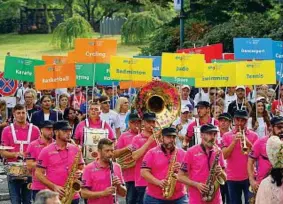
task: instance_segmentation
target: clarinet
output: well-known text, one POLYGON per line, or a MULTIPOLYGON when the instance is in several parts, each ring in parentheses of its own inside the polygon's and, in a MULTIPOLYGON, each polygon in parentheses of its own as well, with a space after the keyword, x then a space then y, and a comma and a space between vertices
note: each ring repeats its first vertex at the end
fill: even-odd
MULTIPOLYGON (((112 187, 112 182, 114 178, 115 175, 114 174, 113 164, 112 159, 109 160, 110 172, 110 177, 111 185, 112 187)), ((113 196, 114 204, 118 203, 117 202, 116 189, 115 192, 114 191, 113 196)))

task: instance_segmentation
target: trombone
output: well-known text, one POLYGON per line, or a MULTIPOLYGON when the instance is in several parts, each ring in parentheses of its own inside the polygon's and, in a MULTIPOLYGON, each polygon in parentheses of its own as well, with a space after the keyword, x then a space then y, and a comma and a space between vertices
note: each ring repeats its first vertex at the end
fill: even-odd
POLYGON ((241 144, 242 153, 245 155, 247 155, 249 152, 249 148, 247 146, 246 137, 245 132, 246 131, 242 130, 241 129, 239 126, 239 131, 241 134, 242 136, 241 141, 240 145, 241 144))

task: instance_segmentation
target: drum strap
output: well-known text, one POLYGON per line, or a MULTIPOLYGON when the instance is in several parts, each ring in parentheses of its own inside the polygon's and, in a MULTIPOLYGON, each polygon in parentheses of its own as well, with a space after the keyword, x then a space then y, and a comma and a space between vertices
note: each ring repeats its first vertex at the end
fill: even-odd
POLYGON ((12 134, 13 140, 15 144, 20 144, 20 152, 23 153, 24 151, 23 152, 23 147, 24 145, 28 145, 29 144, 31 140, 32 126, 33 126, 31 122, 29 125, 28 133, 27 137, 27 140, 26 141, 22 140, 18 140, 16 134, 14 125, 13 123, 10 125, 12 134))
MULTIPOLYGON (((105 122, 107 121, 103 120, 102 119, 101 129, 104 129, 105 127, 105 122)), ((85 120, 86 126, 88 129, 89 127, 89 120, 87 119, 85 120)))

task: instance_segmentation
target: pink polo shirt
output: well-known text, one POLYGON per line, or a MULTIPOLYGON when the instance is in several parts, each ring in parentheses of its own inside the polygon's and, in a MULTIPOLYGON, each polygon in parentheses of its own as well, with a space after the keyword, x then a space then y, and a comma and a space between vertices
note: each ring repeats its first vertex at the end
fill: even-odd
MULTIPOLYGON (((65 187, 64 186, 67 180, 76 154, 80 151, 77 146, 76 146, 72 144, 68 143, 66 149, 62 150, 57 146, 56 142, 55 142, 43 148, 39 155, 37 163, 37 167, 46 169, 46 178, 53 183, 59 186, 65 187)), ((76 199, 80 197, 78 192, 74 195, 74 199, 76 199)), ((81 156, 80 164, 84 164, 84 162, 82 158, 82 154, 80 152, 81 156)))
MULTIPOLYGON (((235 146, 229 158, 226 159, 227 163, 226 174, 227 172, 227 180, 234 181, 242 181, 248 179, 247 165, 248 159, 248 155, 244 155, 241 150, 241 146, 240 141, 238 141, 235 146)), ((223 135, 223 148, 229 146, 232 142, 237 133, 237 130, 233 129, 233 130, 223 135)), ((249 141, 253 144, 258 138, 257 134, 254 132, 250 130, 246 129, 245 134, 249 141)))
MULTIPOLYGON (((86 127, 86 121, 84 120, 77 125, 74 135, 74 138, 77 140, 79 140, 81 145, 83 145, 84 131, 84 127, 86 127)), ((107 129, 109 134, 108 133, 108 138, 112 140, 116 140, 115 139, 114 133, 112 129, 107 122, 105 122, 104 127, 104 129, 107 129)), ((93 121, 89 119, 89 126, 90 128, 94 128, 101 129, 102 127, 102 121, 100 120, 94 123, 93 121)))
POLYGON ((252 158, 258 162, 257 165, 257 173, 256 180, 260 182, 265 178, 270 170, 271 170, 272 166, 268 158, 266 151, 266 144, 269 137, 266 136, 257 140, 254 144, 252 148, 252 150, 249 155, 250 158, 252 158))
MULTIPOLYGON (((209 176, 210 169, 214 161, 216 153, 213 149, 208 153, 207 153, 202 149, 201 145, 196 145, 190 148, 189 148, 186 154, 181 167, 181 170, 188 173, 188 178, 193 181, 203 183, 205 184, 209 176)), ((207 202, 202 201, 202 199, 201 194, 197 188, 190 186, 189 185, 188 190, 190 203, 195 204, 207 204, 207 202)), ((215 197, 212 202, 208 202, 211 204, 218 204, 222 203, 221 195, 220 192, 220 188, 216 193, 215 197)), ((222 152, 219 158, 219 164, 223 169, 224 167, 224 162, 223 155, 222 152)))
MULTIPOLYGON (((11 146, 15 148, 11 150, 8 151, 13 152, 19 152, 20 150, 20 144, 15 144, 13 138, 11 128, 11 126, 8 126, 4 128, 2 134, 1 144, 7 146, 11 146)), ((24 127, 18 126, 18 125, 14 123, 15 131, 15 133, 18 141, 19 140, 26 141, 28 138, 28 134, 29 126, 28 122, 24 127)), ((31 142, 39 138, 40 137, 40 133, 39 128, 33 125, 32 127, 31 138, 31 142)), ((9 162, 13 162, 17 161, 17 158, 10 159, 10 158, 6 160, 9 162)), ((23 147, 23 151, 26 152, 28 145, 29 144, 24 144, 23 147)))
MULTIPOLYGON (((26 154, 26 160, 32 160, 37 161, 38 159, 38 157, 42 149, 47 146, 41 138, 38 138, 38 139, 30 143, 27 149, 26 154)), ((32 172, 32 182, 31 189, 34 190, 41 190, 46 188, 43 184, 39 182, 37 178, 35 176, 35 169, 33 169, 32 172)), ((54 141, 55 140, 51 141, 54 142, 54 141)))
MULTIPOLYGON (((142 163, 142 168, 150 169, 152 175, 156 178, 160 180, 166 179, 166 178, 168 172, 169 164, 172 158, 172 156, 176 153, 169 154, 165 154, 160 145, 148 151, 145 156, 142 163)), ((147 194, 157 199, 164 199, 162 189, 158 186, 148 183, 148 185, 146 191, 147 194)), ((172 197, 168 200, 173 200, 178 199, 182 197, 186 194, 185 185, 177 181, 174 193, 172 197)), ((185 151, 181 149, 177 149, 177 153, 176 162, 177 162, 181 163, 183 160, 185 156, 185 151)))
MULTIPOLYGON (((116 148, 119 149, 121 149, 129 146, 130 145, 131 145, 133 138, 138 134, 133 133, 130 129, 129 131, 122 133, 119 138, 117 142, 116 148)), ((135 181, 135 167, 131 167, 133 168, 122 169, 124 180, 125 182, 134 181, 135 181)))
MULTIPOLYGON (((143 187, 147 186, 147 181, 141 176, 140 171, 143 159, 145 154, 139 158, 136 162, 135 169, 135 186, 141 186, 143 187)), ((143 135, 145 134, 141 133, 139 134, 133 138, 131 146, 132 151, 135 151, 142 147, 146 142, 148 139, 149 138, 143 135)), ((147 150, 146 152, 151 149, 155 147, 156 147, 156 142, 152 142, 150 146, 147 150)))
MULTIPOLYGON (((194 127, 198 126, 197 125, 196 120, 194 120, 188 127, 187 131, 187 135, 185 136, 187 136, 189 140, 194 136, 194 127)), ((205 124, 212 123, 212 118, 209 118, 208 123, 204 123, 200 121, 199 120, 199 125, 201 126, 205 124)), ((214 124, 212 125, 218 126, 219 124, 218 120, 214 119, 214 124)))
MULTIPOLYGON (((108 167, 104 167, 99 164, 98 160, 96 160, 87 165, 84 169, 83 175, 82 177, 83 187, 88 189, 91 191, 103 191, 107 188, 111 186, 111 179, 110 181, 111 175, 110 168, 108 167)), ((110 195, 106 197, 102 197, 95 199, 88 199, 88 204, 110 204, 114 203, 113 196, 114 195, 110 195)), ((116 163, 113 162, 113 168, 115 177, 116 176, 118 176, 121 181, 122 184, 124 184, 123 178, 120 165, 116 163)))

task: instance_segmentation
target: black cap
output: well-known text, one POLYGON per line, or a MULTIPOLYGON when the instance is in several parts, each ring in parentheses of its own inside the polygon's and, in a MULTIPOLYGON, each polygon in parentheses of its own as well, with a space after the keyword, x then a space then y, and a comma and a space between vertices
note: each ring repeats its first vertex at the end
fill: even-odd
POLYGON ((245 110, 236 110, 234 113, 234 118, 239 118, 248 119, 249 117, 248 112, 245 110))
POLYGON ((201 107, 210 107, 210 103, 206 101, 199 101, 196 106, 196 108, 201 107))
POLYGON ((283 123, 283 117, 281 116, 276 116, 274 117, 270 120, 271 124, 272 126, 273 124, 273 126, 278 124, 283 123))
POLYGON ((232 116, 228 113, 223 113, 218 116, 218 120, 222 119, 226 119, 227 120, 232 121, 232 116))
POLYGON ((214 132, 218 132, 219 131, 217 127, 211 124, 204 124, 206 125, 202 125, 200 129, 201 133, 214 132))
POLYGON ((170 127, 166 128, 163 128, 162 131, 162 135, 165 136, 177 136, 177 133, 176 128, 170 127))
POLYGON ((53 128, 53 126, 54 122, 49 120, 45 120, 47 121, 42 121, 39 126, 41 128, 53 128))
POLYGON ((112 89, 113 89, 113 86, 107 86, 106 85, 105 90, 112 89))
POLYGON ((132 121, 141 120, 138 115, 137 113, 130 113, 129 116, 129 121, 132 121))
POLYGON ((151 113, 147 112, 143 114, 143 120, 150 121, 155 121, 156 119, 156 115, 157 114, 153 113, 149 112, 151 113))
POLYGON ((58 121, 54 123, 53 128, 55 130, 71 130, 72 128, 69 124, 69 122, 68 121, 60 120, 62 121, 58 121))

